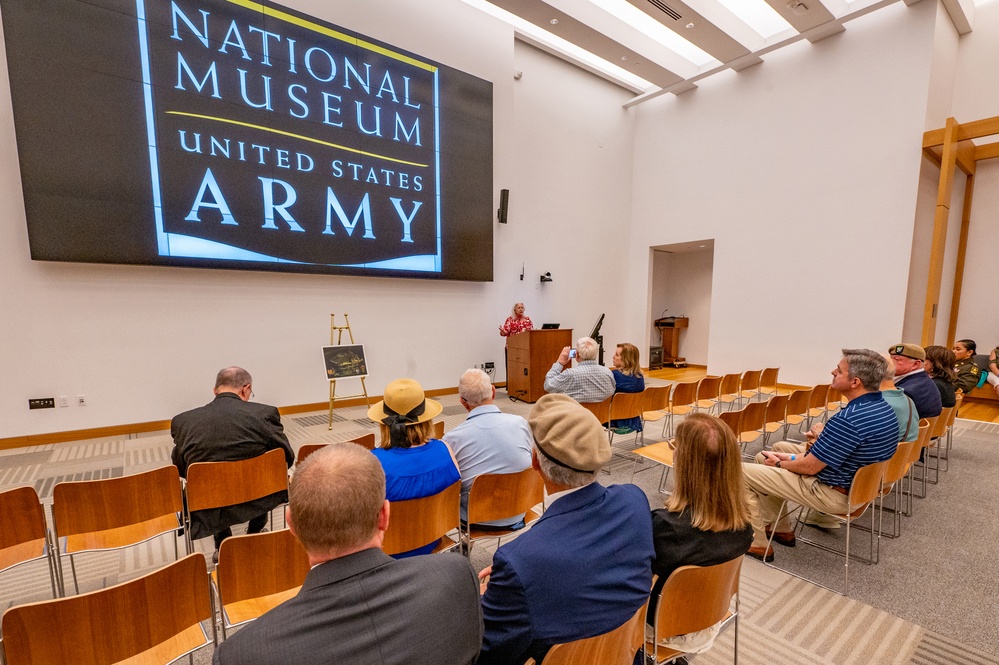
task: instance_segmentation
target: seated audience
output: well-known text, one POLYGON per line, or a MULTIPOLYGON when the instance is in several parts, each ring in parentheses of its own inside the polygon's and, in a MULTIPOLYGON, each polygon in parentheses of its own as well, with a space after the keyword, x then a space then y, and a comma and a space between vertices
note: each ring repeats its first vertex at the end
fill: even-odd
POLYGON ((747 488, 747 498, 754 534, 750 556, 770 562, 775 555, 767 543, 772 529, 775 543, 794 547, 795 537, 786 513, 777 515, 785 499, 823 513, 842 514, 847 511, 849 490, 856 472, 863 466, 889 459, 897 447, 899 430, 897 417, 878 389, 887 372, 887 363, 879 353, 865 349, 843 349, 843 356, 832 373, 831 387, 837 390, 848 400, 848 404, 830 418, 808 451, 803 454, 777 451, 764 451, 757 456, 757 463, 743 464, 747 488))
POLYGON ((481 612, 474 572, 465 558, 455 553, 395 561, 380 550, 390 517, 383 469, 370 452, 351 443, 333 443, 310 456, 298 469, 291 483, 287 525, 304 546, 312 566, 298 594, 228 637, 214 652, 213 665, 260 665, 278 663, 302 665, 324 665, 328 663, 377 663, 399 665, 467 665, 475 662, 482 638, 481 612))
MULTIPOLYGON (((654 587, 648 617, 648 625, 653 625, 656 609, 654 605, 668 577, 678 568, 686 565, 707 566, 719 564, 744 555, 752 544, 753 532, 745 499, 745 486, 741 465, 741 450, 731 429, 716 417, 702 413, 690 414, 676 429, 674 458, 674 489, 664 508, 652 511, 653 537, 656 555, 652 572, 659 576, 654 587)), ((664 646, 690 653, 697 653, 709 649, 719 629, 714 628, 659 642, 664 646)))
POLYGON ((965 394, 969 393, 978 386, 981 379, 981 371, 975 361, 977 344, 971 339, 963 339, 955 342, 953 349, 956 361, 955 368, 957 376, 955 383, 956 388, 965 394))
POLYGON ((546 510, 530 529, 497 549, 491 566, 480 573, 484 586, 482 602, 485 632, 479 665, 520 665, 532 656, 539 664, 552 645, 604 634, 628 621, 648 601, 654 552, 648 500, 642 490, 630 484, 605 487, 596 481, 601 468, 612 456, 605 432, 590 412, 565 395, 545 395, 534 405, 529 420, 535 442, 532 453, 532 465, 541 475, 547 491, 546 510))
MULTIPOLYGON (((615 382, 615 393, 636 393, 643 392, 645 388, 645 381, 640 365, 640 357, 638 348, 630 343, 618 344, 612 360, 613 367, 612 372, 615 382)), ((610 422, 610 427, 623 430, 629 432, 641 430, 643 425, 640 416, 629 419, 614 420, 610 422)))
MULTIPOLYGON (((385 470, 387 498, 390 502, 421 498, 439 493, 460 479, 459 471, 448 447, 441 441, 433 438, 433 418, 442 413, 441 403, 426 398, 420 383, 410 379, 397 379, 386 386, 384 398, 369 409, 367 417, 380 424, 381 436, 380 447, 373 451, 385 470)), ((400 558, 429 553, 433 550, 436 541, 422 547, 393 556, 400 558)))
POLYGON ((576 368, 571 368, 570 347, 565 347, 557 360, 546 374, 544 390, 549 393, 565 394, 581 403, 593 403, 602 402, 615 392, 615 377, 609 369, 598 364, 596 360, 599 348, 595 340, 585 336, 577 341, 576 356, 577 364, 576 368))
POLYGON ((912 344, 899 343, 888 350, 895 365, 895 385, 906 393, 915 403, 920 418, 931 418, 939 415, 942 410, 940 393, 929 376, 924 369, 923 362, 926 357, 925 351, 922 347, 912 344))
POLYGON ((886 358, 888 366, 885 376, 880 385, 881 394, 885 400, 894 411, 899 424, 899 441, 913 441, 918 438, 919 416, 914 403, 902 390, 897 388, 894 383, 895 370, 894 363, 889 354, 886 358))
MULTIPOLYGON (((467 508, 468 494, 474 479, 481 474, 502 474, 519 472, 531 467, 531 448, 533 440, 527 421, 520 416, 504 413, 494 405, 495 391, 487 374, 479 369, 468 369, 460 378, 458 387, 459 401, 468 412, 467 420, 444 435, 443 441, 451 449, 461 474, 462 483, 461 504, 461 520, 467 522, 467 508)), ((508 528, 523 522, 524 513, 502 520, 488 522, 477 526, 508 528)))
POLYGON ((999 359, 999 346, 991 351, 989 356, 987 382, 993 386, 998 395, 999 393, 999 359))
MULTIPOLYGON (((253 458, 275 449, 283 449, 288 467, 294 463, 295 455, 284 432, 279 413, 275 407, 253 402, 252 377, 245 369, 230 366, 220 371, 216 377, 213 402, 175 416, 171 423, 171 433, 175 446, 172 451, 172 463, 178 467, 180 476, 186 478, 189 464, 201 462, 240 461, 253 458)), ((215 552, 212 559, 217 563, 219 546, 224 539, 232 535, 231 525, 248 522, 247 533, 259 533, 266 525, 270 511, 289 500, 287 492, 281 491, 256 500, 222 508, 193 511, 191 515, 191 536, 194 540, 214 535, 215 552)))
POLYGON ((942 407, 947 408, 955 406, 956 402, 955 382, 957 377, 954 368, 956 361, 954 353, 943 346, 933 345, 925 348, 926 358, 924 362, 924 369, 931 378, 940 393, 942 407))

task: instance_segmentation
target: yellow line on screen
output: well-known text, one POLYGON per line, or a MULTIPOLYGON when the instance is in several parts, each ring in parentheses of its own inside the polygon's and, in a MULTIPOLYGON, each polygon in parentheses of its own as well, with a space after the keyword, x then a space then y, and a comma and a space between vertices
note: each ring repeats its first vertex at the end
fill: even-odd
POLYGON ((166 114, 183 116, 231 124, 289 137, 338 149, 357 154, 397 163, 423 168, 428 168, 429 164, 418 163, 360 150, 310 137, 272 128, 230 119, 177 111, 165 111, 166 114))

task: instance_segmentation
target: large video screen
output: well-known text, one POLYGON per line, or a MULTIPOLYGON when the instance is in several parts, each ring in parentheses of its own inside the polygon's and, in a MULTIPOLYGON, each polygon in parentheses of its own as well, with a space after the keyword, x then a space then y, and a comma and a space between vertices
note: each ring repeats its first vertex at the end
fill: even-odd
POLYGON ((35 260, 269 270, 487 281, 492 280, 492 83, 283 6, 256 0, 0 0, 31 255, 35 260))

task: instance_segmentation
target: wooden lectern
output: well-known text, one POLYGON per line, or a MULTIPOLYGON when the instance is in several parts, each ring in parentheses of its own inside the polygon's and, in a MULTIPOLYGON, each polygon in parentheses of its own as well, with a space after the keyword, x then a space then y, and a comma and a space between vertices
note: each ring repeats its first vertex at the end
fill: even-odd
POLYGON ((679 356, 679 341, 680 329, 688 327, 689 319, 685 317, 668 317, 655 320, 655 326, 660 332, 662 339, 661 345, 663 349, 663 354, 662 365, 671 365, 675 367, 686 366, 685 358, 679 356))
POLYGON ((545 392, 543 387, 546 374, 558 357, 564 347, 572 345, 572 329, 556 329, 554 330, 534 330, 510 336, 507 342, 507 392, 510 397, 529 403, 535 403, 545 392))

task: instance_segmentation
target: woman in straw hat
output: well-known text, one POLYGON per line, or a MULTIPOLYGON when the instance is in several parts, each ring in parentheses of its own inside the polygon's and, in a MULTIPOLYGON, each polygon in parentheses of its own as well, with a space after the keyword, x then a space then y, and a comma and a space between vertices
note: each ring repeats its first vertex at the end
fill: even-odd
MULTIPOLYGON (((386 498, 391 502, 425 497, 439 493, 460 479, 459 471, 448 447, 440 440, 433 438, 432 419, 441 413, 442 407, 439 402, 426 398, 423 389, 417 381, 409 379, 400 379, 390 382, 385 390, 384 399, 369 409, 368 417, 379 424, 381 432, 380 447, 373 451, 383 466, 386 477, 386 498)), ((396 555, 396 559, 432 552, 436 541, 425 546, 396 555)))

